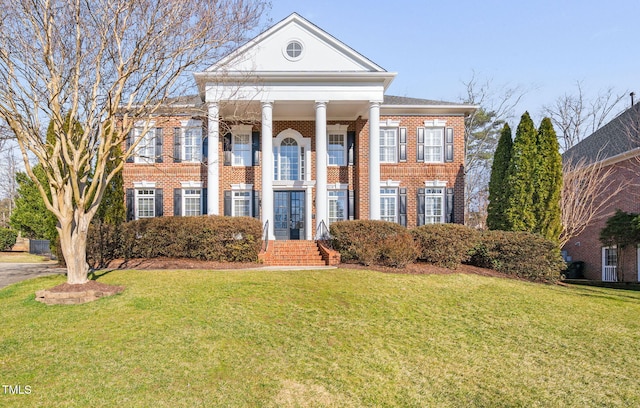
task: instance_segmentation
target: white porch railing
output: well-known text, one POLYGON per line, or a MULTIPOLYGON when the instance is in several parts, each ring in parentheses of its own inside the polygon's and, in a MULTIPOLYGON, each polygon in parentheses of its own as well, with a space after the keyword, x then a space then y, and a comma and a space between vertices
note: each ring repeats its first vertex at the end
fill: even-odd
POLYGON ((604 266, 603 269, 603 273, 602 280, 608 282, 616 282, 617 280, 617 270, 616 272, 617 267, 615 266, 604 266))

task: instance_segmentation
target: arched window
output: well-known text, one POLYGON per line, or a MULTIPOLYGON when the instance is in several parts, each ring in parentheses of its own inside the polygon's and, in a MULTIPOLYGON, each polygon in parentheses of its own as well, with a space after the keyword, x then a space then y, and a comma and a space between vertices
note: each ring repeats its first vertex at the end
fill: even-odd
POLYGON ((304 147, 299 146, 298 142, 293 138, 287 137, 282 140, 279 146, 274 147, 274 180, 303 180, 304 170, 304 147))

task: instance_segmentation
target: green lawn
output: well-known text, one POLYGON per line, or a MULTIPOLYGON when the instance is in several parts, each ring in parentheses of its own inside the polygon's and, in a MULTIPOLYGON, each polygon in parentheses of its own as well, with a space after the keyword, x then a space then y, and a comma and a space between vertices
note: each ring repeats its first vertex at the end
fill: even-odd
POLYGON ((44 277, 0 289, 0 384, 30 386, 30 395, 7 395, 0 387, 0 406, 159 407, 265 406, 270 407, 433 406, 456 407, 481 406, 529 407, 640 406, 640 293, 599 288, 549 286, 471 275, 402 275, 341 269, 335 270, 292 272, 245 271, 210 272, 198 271, 117 271, 101 276, 100 282, 126 285, 125 293, 80 306, 46 306, 34 301, 34 291, 63 282, 62 277, 44 277))
POLYGON ((41 263, 46 261, 50 261, 51 258, 40 255, 31 254, 23 252, 0 252, 0 263, 41 263))

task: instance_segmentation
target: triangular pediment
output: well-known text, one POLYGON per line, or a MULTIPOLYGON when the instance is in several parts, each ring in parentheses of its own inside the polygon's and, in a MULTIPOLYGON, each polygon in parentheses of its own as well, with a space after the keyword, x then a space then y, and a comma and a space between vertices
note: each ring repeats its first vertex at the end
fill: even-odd
POLYGON ((387 71, 315 25, 294 12, 289 16, 253 39, 206 71, 247 72, 257 73, 264 72, 385 72, 387 71))

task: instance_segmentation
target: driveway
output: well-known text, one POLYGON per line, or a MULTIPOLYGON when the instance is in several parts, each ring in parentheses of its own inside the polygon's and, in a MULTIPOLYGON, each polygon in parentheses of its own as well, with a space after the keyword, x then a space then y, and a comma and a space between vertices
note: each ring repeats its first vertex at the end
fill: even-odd
POLYGON ((64 274, 66 270, 64 268, 60 268, 54 263, 40 263, 36 264, 22 263, 0 263, 0 289, 1 289, 11 284, 19 282, 24 280, 41 276, 60 274, 64 274))

